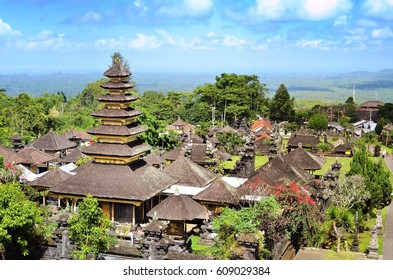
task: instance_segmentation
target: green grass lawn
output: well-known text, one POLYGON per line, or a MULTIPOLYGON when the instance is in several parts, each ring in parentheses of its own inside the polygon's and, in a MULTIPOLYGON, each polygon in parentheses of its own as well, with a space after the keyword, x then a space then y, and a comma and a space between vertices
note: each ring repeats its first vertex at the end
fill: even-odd
MULTIPOLYGON (((232 155, 230 160, 228 160, 222 163, 223 167, 223 168, 228 170, 233 169, 235 165, 237 160, 240 160, 241 157, 236 155, 232 155)), ((255 170, 262 166, 268 162, 268 157, 266 156, 256 156, 255 159, 255 170)))
POLYGON ((330 168, 332 164, 338 160, 338 162, 342 164, 342 167, 340 171, 340 178, 342 178, 350 169, 350 163, 352 159, 351 157, 331 157, 325 156, 324 159, 326 162, 322 168, 323 169, 318 170, 314 172, 315 175, 319 175, 321 176, 325 174, 330 168))

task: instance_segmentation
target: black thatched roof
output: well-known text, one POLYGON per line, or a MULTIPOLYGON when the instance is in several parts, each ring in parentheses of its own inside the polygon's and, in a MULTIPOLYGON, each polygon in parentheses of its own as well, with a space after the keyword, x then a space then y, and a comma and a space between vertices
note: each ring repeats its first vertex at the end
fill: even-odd
POLYGON ((123 136, 129 136, 137 134, 144 132, 148 130, 148 128, 142 125, 130 125, 126 126, 112 125, 99 125, 88 130, 88 134, 89 133, 93 135, 102 135, 123 136))
POLYGON ((108 81, 101 84, 101 86, 102 88, 107 89, 121 89, 126 90, 131 88, 135 86, 135 84, 131 82, 127 81, 113 82, 115 81, 108 81))
POLYGON ((193 199, 200 201, 219 203, 228 204, 233 204, 237 201, 236 194, 236 189, 232 187, 221 179, 217 179, 209 186, 204 190, 197 194, 193 196, 193 199))
POLYGON ((279 155, 257 170, 252 177, 250 177, 248 181, 262 180, 263 182, 272 186, 289 183, 289 182, 306 183, 310 178, 310 174, 304 170, 292 164, 288 161, 284 159, 282 155, 279 155))
POLYGON ((34 165, 42 164, 56 160, 56 158, 45 153, 33 147, 25 147, 24 149, 20 150, 17 154, 21 159, 22 157, 22 162, 20 163, 34 165))
POLYGON ((150 165, 154 166, 154 165, 158 166, 162 164, 163 164, 163 160, 160 155, 156 152, 151 151, 147 156, 145 156, 144 160, 150 165))
POLYGON ((125 78, 131 75, 130 71, 125 67, 119 64, 114 64, 114 65, 104 72, 104 76, 111 77, 121 77, 125 78))
POLYGON ((306 147, 310 147, 315 149, 321 142, 317 136, 311 135, 301 134, 297 133, 293 133, 288 141, 288 142, 287 146, 292 148, 301 146, 306 147))
POLYGON ((152 148, 150 145, 139 142, 133 142, 128 144, 121 144, 99 143, 95 143, 83 149, 83 153, 87 155, 102 155, 108 156, 131 157, 148 151, 152 148))
POLYGON ((92 116, 99 117, 104 117, 119 118, 132 117, 137 116, 142 114, 143 112, 131 108, 123 109, 109 109, 105 108, 96 111, 91 114, 92 116))
POLYGON ((214 180, 218 177, 218 175, 203 167, 184 157, 179 157, 173 162, 162 170, 166 174, 176 179, 179 184, 187 186, 200 187, 204 187, 214 180))
POLYGON ((112 101, 110 102, 128 102, 136 100, 140 97, 134 94, 105 94, 100 96, 96 99, 99 101, 104 102, 112 101))
POLYGON ((305 170, 317 170, 321 169, 326 162, 326 161, 318 156, 306 151, 303 148, 299 147, 287 154, 283 157, 285 161, 295 166, 305 170))
POLYGON ((76 147, 78 145, 77 144, 65 138, 64 136, 58 135, 53 132, 49 132, 43 136, 38 138, 32 142, 27 145, 27 146, 36 148, 37 149, 47 151, 59 151, 76 147))
POLYGON ((44 175, 33 181, 28 183, 30 186, 40 188, 44 188, 48 189, 55 185, 60 183, 69 178, 73 175, 60 169, 55 169, 49 171, 44 175))
POLYGON ((352 149, 351 143, 350 142, 346 142, 344 143, 338 144, 338 145, 334 147, 334 151, 339 153, 345 153, 347 151, 352 149))
POLYGON ((155 216, 159 219, 165 220, 176 221, 192 221, 196 219, 208 219, 208 212, 205 206, 200 204, 188 196, 186 195, 179 195, 175 194, 165 199, 160 203, 151 209, 145 216, 151 217, 155 216))
POLYGON ((128 165, 102 164, 93 162, 85 164, 82 168, 73 170, 78 173, 59 184, 52 187, 50 191, 56 194, 61 194, 83 196, 90 194, 95 197, 103 199, 110 199, 144 201, 149 199, 176 183, 178 181, 160 171, 156 168, 148 165, 145 161, 141 160, 128 165))
POLYGON ((74 163, 80 159, 86 157, 86 155, 82 153, 81 152, 78 148, 76 148, 72 150, 70 154, 69 154, 65 157, 64 158, 60 158, 59 161, 65 163, 74 163))

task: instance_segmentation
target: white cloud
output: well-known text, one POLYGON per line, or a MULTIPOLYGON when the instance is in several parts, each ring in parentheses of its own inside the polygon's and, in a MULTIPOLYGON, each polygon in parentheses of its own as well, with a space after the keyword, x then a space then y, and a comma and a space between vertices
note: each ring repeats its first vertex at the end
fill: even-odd
POLYGON ((67 40, 67 39, 64 33, 55 34, 51 31, 47 30, 43 30, 43 31, 33 36, 23 39, 18 40, 14 42, 10 42, 8 46, 13 46, 21 49, 30 50, 52 50, 63 51, 79 49, 86 45, 82 43, 78 43, 67 40))
POLYGON ((206 35, 207 37, 212 38, 217 37, 216 33, 212 32, 208 32, 206 35))
POLYGON ((364 9, 367 15, 374 17, 385 19, 393 19, 393 0, 366 0, 363 5, 363 9, 364 9))
POLYGON ((305 40, 303 39, 296 42, 295 41, 295 46, 303 48, 319 49, 320 50, 326 51, 331 50, 334 46, 334 42, 322 40, 323 39, 315 40, 305 40))
POLYGON ((304 16, 308 19, 313 20, 324 20, 332 18, 336 16, 337 14, 347 12, 352 9, 352 2, 349 0, 305 0, 303 4, 303 10, 299 11, 301 15, 305 12, 304 16))
POLYGON ((174 38, 166 31, 161 29, 156 29, 158 30, 154 30, 160 35, 161 35, 167 45, 168 44, 174 46, 176 45, 176 42, 174 38))
POLYGON ((11 26, 8 23, 4 22, 0 17, 0 36, 8 36, 19 35, 23 34, 19 31, 13 30, 11 26))
POLYGON ((137 38, 133 39, 128 42, 128 46, 133 49, 139 50, 154 49, 158 48, 161 45, 158 40, 156 36, 152 35, 151 36, 143 34, 137 34, 137 38))
POLYGON ((289 20, 293 19, 316 20, 322 20, 331 19, 341 14, 348 12, 352 9, 352 2, 349 0, 255 0, 255 5, 249 9, 248 14, 253 20, 289 20))
POLYGON ((165 6, 161 8, 158 12, 160 14, 165 16, 174 17, 186 17, 184 16, 197 17, 202 16, 209 13, 212 10, 213 6, 213 1, 211 0, 184 0, 179 4, 175 6, 165 6))
POLYGON ((371 35, 373 38, 378 39, 384 39, 391 38, 393 37, 393 33, 391 29, 389 27, 385 26, 384 28, 376 29, 372 30, 371 35))
POLYGON ((232 35, 225 35, 223 41, 223 45, 227 47, 240 47, 246 44, 246 41, 242 39, 236 37, 232 35))

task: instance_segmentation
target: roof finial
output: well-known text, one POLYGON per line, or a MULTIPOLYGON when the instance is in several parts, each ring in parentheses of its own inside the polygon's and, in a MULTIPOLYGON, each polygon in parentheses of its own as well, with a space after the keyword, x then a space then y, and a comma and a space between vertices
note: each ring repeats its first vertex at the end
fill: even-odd
POLYGON ((119 65, 120 67, 121 61, 118 56, 117 58, 116 56, 115 63, 118 67, 119 65))

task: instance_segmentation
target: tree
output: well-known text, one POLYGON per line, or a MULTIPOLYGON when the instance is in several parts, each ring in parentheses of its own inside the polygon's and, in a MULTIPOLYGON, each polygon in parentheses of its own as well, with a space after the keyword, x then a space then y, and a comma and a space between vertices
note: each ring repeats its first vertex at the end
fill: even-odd
POLYGON ((45 222, 43 218, 44 216, 43 209, 26 197, 18 183, 13 183, 1 184, 0 182, 0 246, 13 253, 15 257, 27 256, 38 246, 40 241, 49 236, 50 230, 50 225, 45 222))
POLYGON ((381 159, 377 162, 375 162, 369 158, 365 149, 361 149, 356 151, 350 164, 350 170, 346 174, 346 176, 351 176, 357 174, 363 176, 365 181, 366 189, 370 194, 370 198, 365 201, 365 207, 363 208, 363 212, 371 213, 373 208, 381 209, 385 207, 390 204, 391 200, 392 186, 390 182, 390 176, 389 172, 384 169, 381 159))
POLYGON ((130 69, 128 61, 124 57, 120 52, 114 52, 111 57, 112 61, 112 65, 108 66, 111 67, 118 63, 120 65, 124 67, 128 70, 130 69))
POLYGON ((286 121, 293 122, 295 119, 295 112, 294 105, 295 97, 291 98, 289 94, 287 89, 284 84, 281 84, 277 90, 273 98, 270 103, 270 117, 272 121, 283 122, 281 121, 286 121))
POLYGON ((78 211, 71 216, 69 220, 70 228, 70 238, 77 247, 72 253, 73 257, 77 259, 86 259, 91 258, 95 259, 99 253, 108 250, 111 244, 113 244, 114 240, 109 234, 110 229, 112 225, 109 219, 105 218, 103 214, 103 211, 99 206, 97 199, 88 194, 78 206, 78 211))
POLYGON ((217 116, 222 118, 222 123, 227 124, 233 124, 236 120, 244 118, 249 119, 253 119, 258 114, 266 115, 267 111, 267 100, 265 99, 266 85, 260 83, 258 75, 242 75, 223 73, 219 76, 216 76, 216 80, 215 84, 208 83, 202 86, 197 87, 194 92, 200 100, 200 101, 205 102, 211 107, 215 107, 217 116))
POLYGON ((309 119, 308 123, 308 127, 313 130, 319 132, 325 131, 328 127, 328 120, 325 115, 321 114, 315 114, 309 119))
POLYGON ((358 204, 363 203, 370 198, 370 193, 366 190, 366 186, 364 178, 360 175, 357 174, 353 175, 344 177, 342 181, 334 189, 326 188, 329 192, 328 195, 332 204, 333 205, 343 209, 351 209, 358 204))
POLYGON ((324 143, 319 143, 317 146, 317 150, 321 151, 322 153, 322 155, 325 155, 323 154, 331 149, 332 148, 328 145, 330 144, 324 143))

